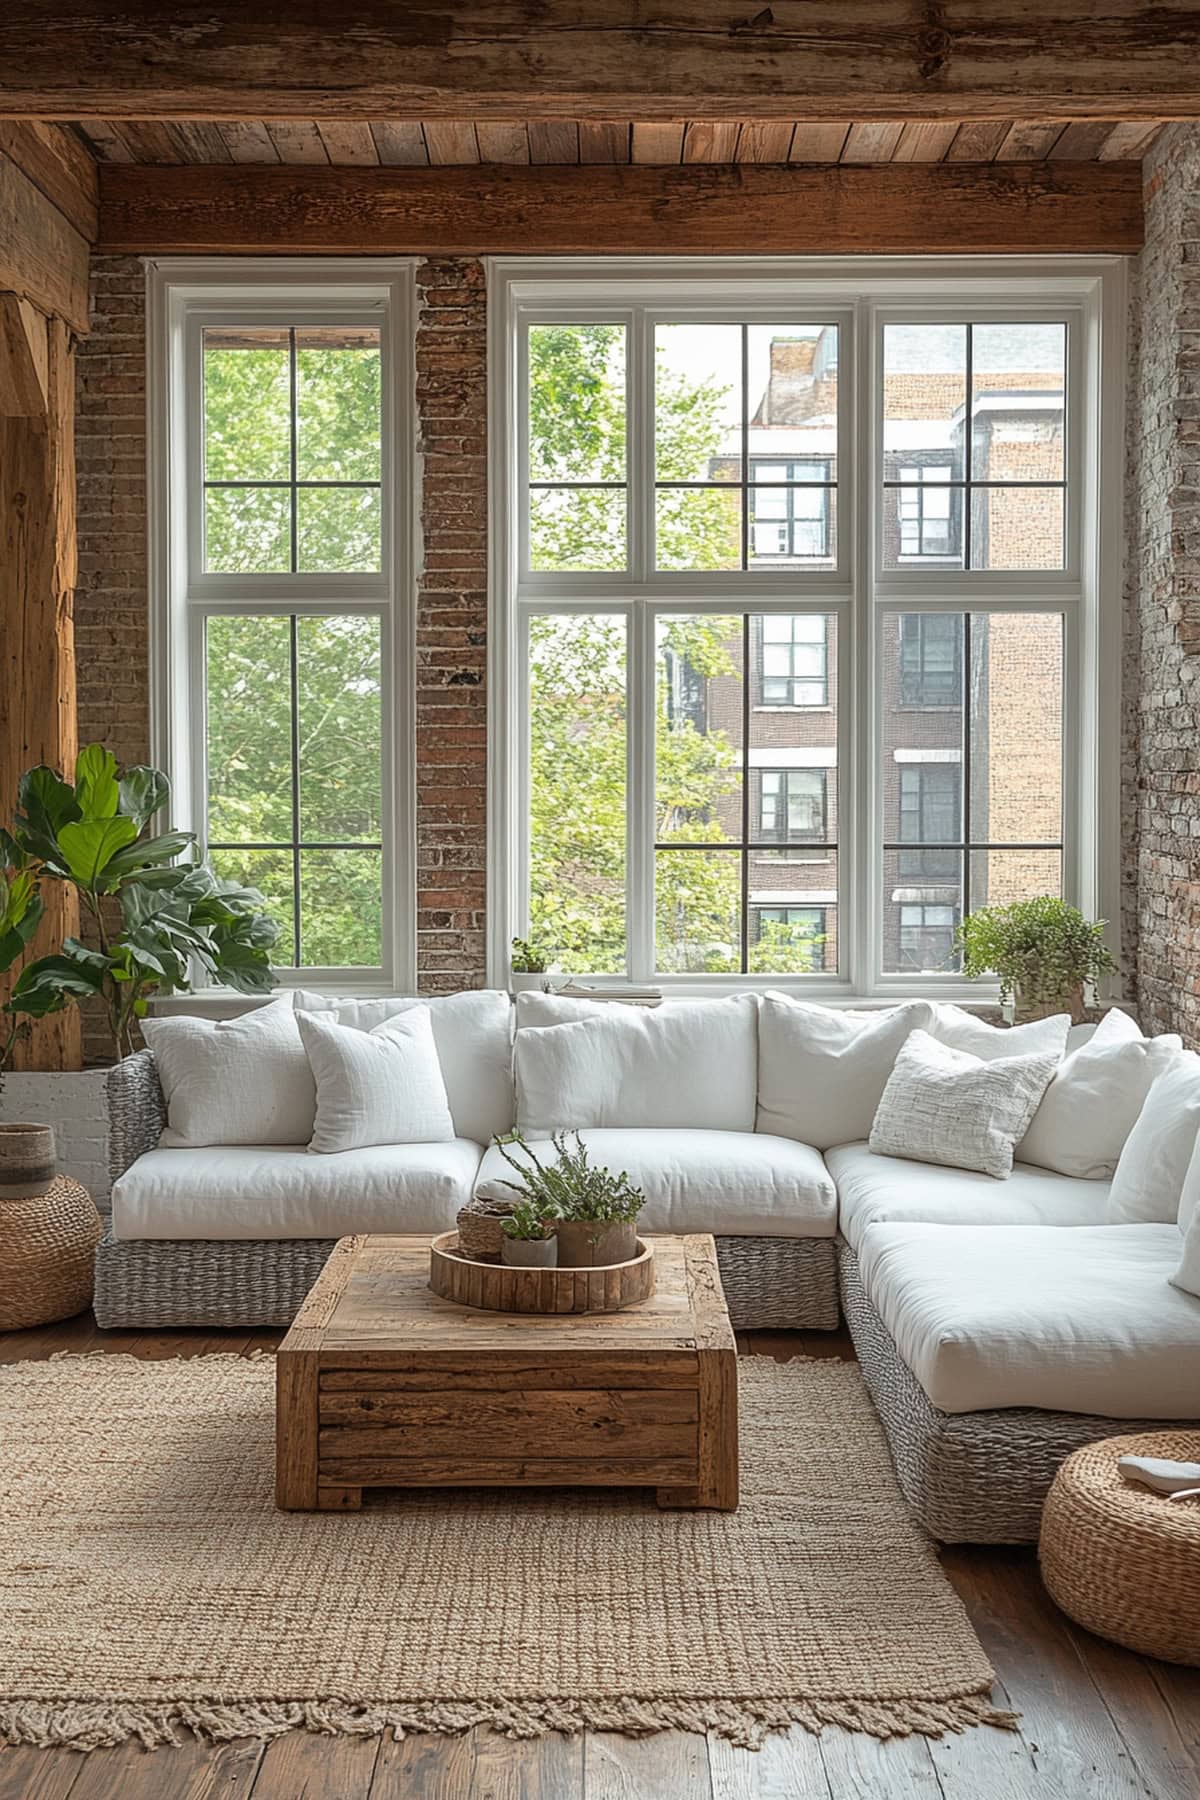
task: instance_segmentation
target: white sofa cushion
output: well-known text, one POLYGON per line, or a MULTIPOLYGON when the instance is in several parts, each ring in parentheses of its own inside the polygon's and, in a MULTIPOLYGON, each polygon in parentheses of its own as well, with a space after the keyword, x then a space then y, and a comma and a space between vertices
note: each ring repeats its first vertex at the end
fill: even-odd
POLYGON ((1178 1223, 1181 1240, 1181 1252, 1177 1267, 1170 1278, 1174 1286, 1183 1292, 1200 1299, 1200 1140, 1193 1151, 1181 1194, 1178 1223))
POLYGON ((518 1030, 514 1055, 520 1128, 530 1136, 545 1137, 555 1130, 594 1127, 684 1128, 751 1132, 754 1127, 757 1043, 756 1002, 746 995, 719 1000, 682 1003, 656 1010, 608 1006, 594 1016, 569 1023, 518 1030))
POLYGON ((901 1354, 934 1405, 949 1414, 1020 1406, 1117 1418, 1194 1419, 1200 1415, 1200 1302, 1168 1285, 1179 1258, 1179 1232, 1175 1225, 1102 1225, 1094 1227, 1010 1227, 880 1223, 865 1229, 859 1253, 864 1287, 901 1354))
POLYGON ((316 1113, 310 1152, 327 1154, 379 1145, 446 1142, 456 1136, 432 1031, 428 1006, 413 1007, 367 1032, 340 1024, 322 1013, 300 1011, 295 1014, 316 1084, 316 1113))
POLYGON ((1175 1034, 1144 1039, 1136 1022, 1116 1007, 1107 1012, 1090 1039, 1062 1060, 1016 1153, 1017 1160, 1036 1164, 1068 1175, 1111 1179, 1123 1148, 1154 1080, 1169 1066, 1183 1046, 1175 1034))
POLYGON ((338 1023, 367 1031, 418 1006, 427 1005, 456 1132, 482 1145, 511 1129, 516 1118, 512 1071, 512 1005, 506 992, 484 989, 432 997, 389 997, 374 999, 339 999, 299 989, 293 993, 296 1010, 332 1014, 338 1023))
POLYGON ((921 1222, 960 1225, 1096 1225, 1104 1222, 1108 1183, 1066 1177, 1032 1166, 1017 1163, 1005 1183, 976 1172, 920 1164, 876 1154, 864 1143, 830 1149, 824 1160, 837 1186, 839 1231, 856 1250, 866 1226, 880 1221, 921 1222))
POLYGON ((959 1007, 946 1003, 932 1003, 933 1019, 927 1030, 939 1043, 978 1057, 984 1061, 1017 1056, 1051 1054, 1061 1059, 1067 1046, 1071 1027, 1069 1014, 1064 1013, 1012 1027, 996 1026, 959 1007))
POLYGON ((1181 1050, 1173 1064, 1154 1081, 1121 1153, 1111 1185, 1107 1215, 1110 1222, 1177 1223, 1180 1215, 1182 1190, 1200 1130, 1200 1056, 1181 1050))
POLYGON ((821 1149, 866 1138, 899 1049, 912 1030, 930 1025, 933 1009, 923 1000, 875 1012, 842 1010, 800 1001, 772 992, 764 995, 759 1011, 759 1083, 756 1130, 799 1140, 821 1149))
POLYGON ((300 1145, 287 1148, 218 1147, 188 1150, 158 1149, 145 1154, 113 1185, 112 1230, 118 1239, 199 1239, 226 1240, 334 1238, 357 1232, 434 1232, 453 1228, 457 1212, 471 1197, 481 1151, 475 1143, 460 1139, 448 1143, 379 1146, 316 1157, 300 1145))
POLYGON ((306 1143, 312 1134, 315 1111, 315 1083, 290 1003, 285 997, 234 1018, 214 1020, 188 1016, 171 1016, 143 1021, 143 1034, 153 1056, 167 1106, 168 1124, 160 1140, 164 1147, 178 1148, 223 1145, 306 1143))
POLYGON ((869 1136, 869 1148, 882 1154, 986 1173, 997 1178, 1006 1179, 1012 1168, 1014 1143, 1023 1135, 1059 1060, 1058 1052, 985 1059, 942 1043, 923 1030, 914 1030, 901 1047, 883 1093, 869 1136))
MULTIPOLYGON (((579 1133, 594 1165, 625 1173, 645 1193, 647 1202, 638 1219, 639 1229, 655 1232, 830 1238, 836 1233, 837 1215, 835 1187, 818 1152, 791 1140, 748 1132, 647 1129, 586 1129, 579 1133)), ((512 1199, 512 1191, 502 1184, 517 1177, 494 1145, 484 1154, 475 1190, 482 1197, 512 1199)), ((541 1140, 533 1146, 542 1163, 555 1161, 554 1146, 541 1140)))

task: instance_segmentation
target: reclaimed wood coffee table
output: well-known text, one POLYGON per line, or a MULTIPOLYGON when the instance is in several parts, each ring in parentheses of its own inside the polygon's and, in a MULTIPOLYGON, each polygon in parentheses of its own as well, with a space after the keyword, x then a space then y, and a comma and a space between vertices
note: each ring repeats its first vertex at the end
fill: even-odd
POLYGON ((489 1312, 441 1299, 428 1286, 430 1237, 368 1235, 341 1239, 277 1352, 277 1505, 283 1509, 356 1510, 365 1487, 651 1485, 662 1507, 735 1509, 738 1496, 737 1375, 735 1346, 711 1236, 655 1237, 657 1292, 639 1305, 614 1314, 532 1315, 489 1312))

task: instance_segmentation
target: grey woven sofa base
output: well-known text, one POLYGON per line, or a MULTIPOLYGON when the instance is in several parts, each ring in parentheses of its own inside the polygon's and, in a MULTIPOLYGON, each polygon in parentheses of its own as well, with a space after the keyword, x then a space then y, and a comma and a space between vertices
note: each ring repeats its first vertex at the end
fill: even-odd
MULTIPOLYGON (((230 1327, 287 1326, 321 1270, 335 1240, 180 1241, 115 1239, 108 1228, 97 1249, 94 1309, 101 1328, 230 1327)), ((731 1318, 736 1328, 833 1329, 838 1321, 836 1259, 833 1241, 766 1238, 717 1238, 718 1257, 731 1318)))
MULTIPOLYGON (((838 1256, 842 1305, 865 1381, 886 1433, 902 1492, 928 1532, 943 1542, 1015 1544, 1037 1542, 1044 1499, 1060 1464, 1077 1447, 1106 1437, 1162 1427, 1162 1421, 1118 1419, 1029 1409, 1007 1409, 948 1415, 935 1407, 901 1357, 888 1330, 865 1293, 855 1252, 842 1240, 838 1256)), ((1178 1429, 1197 1429, 1197 1422, 1185 1422, 1178 1429)))

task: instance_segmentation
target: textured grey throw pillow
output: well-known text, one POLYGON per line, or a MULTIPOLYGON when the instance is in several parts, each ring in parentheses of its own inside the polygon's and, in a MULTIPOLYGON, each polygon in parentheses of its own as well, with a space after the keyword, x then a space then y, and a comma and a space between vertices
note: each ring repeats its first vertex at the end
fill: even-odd
POLYGON ((1014 1145, 1022 1138, 1059 1063, 1059 1053, 983 1059, 940 1043, 920 1028, 911 1033, 899 1051, 876 1112, 869 1139, 871 1152, 972 1170, 1005 1179, 1012 1170, 1014 1145))

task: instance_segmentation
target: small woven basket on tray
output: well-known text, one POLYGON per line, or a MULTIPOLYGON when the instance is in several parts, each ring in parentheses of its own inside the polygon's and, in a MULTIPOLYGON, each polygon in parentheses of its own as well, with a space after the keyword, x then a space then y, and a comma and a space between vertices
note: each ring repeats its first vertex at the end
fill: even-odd
POLYGON ((472 1260, 500 1260, 503 1240, 502 1221, 512 1213, 518 1201, 488 1200, 475 1199, 460 1210, 457 1216, 459 1246, 463 1255, 472 1260))

